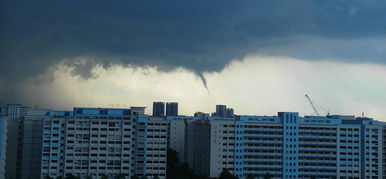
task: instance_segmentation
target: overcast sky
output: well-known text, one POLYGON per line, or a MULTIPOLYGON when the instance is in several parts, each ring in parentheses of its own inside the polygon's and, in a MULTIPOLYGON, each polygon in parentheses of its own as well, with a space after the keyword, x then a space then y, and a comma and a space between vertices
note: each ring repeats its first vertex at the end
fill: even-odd
POLYGON ((312 109, 304 97, 306 93, 315 101, 321 114, 362 114, 386 121, 386 0, 337 0, 315 1, 304 0, 292 1, 288 0, 278 1, 267 0, 251 1, 214 0, 210 1, 182 1, 178 0, 164 1, 136 1, 118 0, 114 1, 92 0, 77 1, 21 0, 0 0, 0 103, 20 103, 48 108, 69 109, 74 106, 112 107, 147 106, 150 114, 152 101, 179 101, 182 114, 190 115, 196 111, 213 112, 216 104, 225 104, 234 108, 237 114, 275 115, 277 111, 298 111, 304 115, 313 115, 312 109))

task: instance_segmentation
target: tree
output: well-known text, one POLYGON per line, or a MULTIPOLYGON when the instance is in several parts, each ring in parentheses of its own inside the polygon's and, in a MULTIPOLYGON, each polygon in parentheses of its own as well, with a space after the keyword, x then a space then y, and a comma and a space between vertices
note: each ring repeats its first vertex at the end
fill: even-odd
POLYGON ((221 173, 220 174, 219 178, 217 179, 238 179, 238 177, 237 177, 231 173, 230 173, 228 169, 223 169, 221 173))
POLYGON ((46 179, 52 179, 54 178, 48 175, 47 175, 43 178, 46 179))
POLYGON ((109 179, 107 175, 105 174, 103 174, 101 178, 102 179, 109 179))
POLYGON ((171 179, 207 179, 207 177, 200 175, 196 174, 189 166, 187 163, 181 163, 179 160, 178 156, 178 152, 170 148, 168 148, 167 151, 167 174, 166 178, 171 179))
POLYGON ((254 176, 250 174, 248 175, 247 175, 246 179, 254 179, 254 176))
POLYGON ((80 179, 80 177, 72 175, 73 174, 70 174, 66 176, 66 179, 80 179))
POLYGON ((118 176, 119 179, 126 179, 124 178, 129 175, 126 174, 120 173, 118 176))
POLYGON ((170 170, 176 169, 179 165, 180 160, 179 162, 178 152, 173 149, 169 148, 167 150, 167 168, 170 170))
POLYGON ((158 178, 160 177, 157 176, 153 177, 153 179, 160 179, 158 178))
POLYGON ((266 179, 271 179, 271 174, 270 176, 269 172, 266 172, 263 178, 266 179))

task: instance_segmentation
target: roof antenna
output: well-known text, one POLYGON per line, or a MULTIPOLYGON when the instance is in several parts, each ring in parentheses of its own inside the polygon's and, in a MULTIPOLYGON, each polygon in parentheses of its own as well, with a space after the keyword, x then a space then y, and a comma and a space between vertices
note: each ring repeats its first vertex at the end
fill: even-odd
POLYGON ((362 118, 364 118, 364 112, 362 112, 362 118))

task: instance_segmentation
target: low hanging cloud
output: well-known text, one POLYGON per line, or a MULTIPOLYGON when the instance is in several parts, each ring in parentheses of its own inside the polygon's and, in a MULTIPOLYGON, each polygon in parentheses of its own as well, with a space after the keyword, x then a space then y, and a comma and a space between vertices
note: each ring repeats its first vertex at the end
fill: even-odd
POLYGON ((240 60, 249 54, 269 55, 295 58, 312 61, 327 59, 347 63, 386 64, 386 59, 386 2, 382 0, 355 1, 337 0, 316 1, 301 0, 267 1, 236 1, 226 0, 202 1, 183 1, 177 0, 165 1, 135 0, 131 1, 121 0, 112 1, 96 0, 76 0, 60 1, 38 0, 1 0, 0 5, 0 99, 7 102, 24 101, 17 89, 24 81, 37 76, 42 79, 53 80, 55 68, 63 64, 72 70, 70 74, 86 79, 96 78, 93 69, 101 67, 107 70, 117 65, 122 67, 155 68, 166 73, 181 68, 192 72, 206 87, 211 85, 204 74, 221 71, 234 60, 240 60))
POLYGON ((355 115, 359 116, 363 111, 368 116, 380 120, 386 121, 386 114, 384 110, 386 106, 386 65, 360 64, 353 64, 331 61, 308 61, 284 57, 260 56, 249 56, 240 61, 235 61, 219 72, 204 73, 211 90, 209 94, 194 73, 181 67, 168 72, 160 71, 153 67, 144 68, 140 67, 124 67, 117 65, 106 69, 98 65, 93 71, 98 77, 86 80, 80 77, 71 74, 73 69, 61 64, 54 73, 54 80, 37 83, 32 78, 18 88, 23 99, 30 105, 38 104, 41 108, 70 109, 75 106, 104 107, 127 107, 135 105, 148 107, 146 113, 151 113, 151 105, 153 101, 179 101, 180 114, 191 115, 196 111, 213 112, 216 104, 226 104, 235 109, 236 114, 267 115, 276 115, 278 111, 294 111, 299 112, 303 115, 316 115, 304 96, 307 93, 315 103, 320 114, 325 116, 328 112, 332 114, 355 115))
POLYGON ((41 73, 65 59, 89 58, 95 61, 86 65, 70 63, 78 69, 73 72, 85 78, 91 77, 91 69, 97 65, 108 67, 114 64, 144 66, 156 66, 159 70, 169 71, 180 66, 195 72, 202 78, 202 72, 220 71, 233 59, 241 59, 246 55, 252 53, 288 56, 310 60, 314 59, 319 60, 328 57, 349 62, 385 63, 385 53, 384 46, 386 31, 386 2, 380 0, 358 1, 333 0, 321 1, 309 1, 305 0, 295 1, 286 0, 282 1, 216 1, 181 1, 177 0, 165 1, 132 1, 120 0, 114 1, 92 0, 76 1, 78 0, 60 1, 38 0, 34 1, 24 0, 2 0, 1 5, 0 21, 1 25, 0 34, 0 75, 3 80, 21 80, 41 73), (372 47, 381 45, 380 50, 372 47), (360 51, 354 50, 360 47, 360 51))

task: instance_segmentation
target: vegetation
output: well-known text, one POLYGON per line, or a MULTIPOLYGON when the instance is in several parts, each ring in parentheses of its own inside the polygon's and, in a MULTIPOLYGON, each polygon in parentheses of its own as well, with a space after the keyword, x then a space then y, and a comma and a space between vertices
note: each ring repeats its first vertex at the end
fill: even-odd
POLYGON ((226 169, 223 169, 221 173, 220 174, 219 178, 217 179, 238 179, 238 177, 237 177, 231 173, 226 169))
POLYGON ((127 176, 129 175, 120 173, 118 176, 118 179, 125 179, 126 175, 127 176))
POLYGON ((67 175, 65 179, 80 179, 80 177, 75 176, 71 174, 69 175, 67 175))
MULTIPOLYGON (((178 152, 172 149, 168 148, 167 151, 167 172, 166 174, 168 179, 209 179, 209 178, 202 175, 197 174, 191 169, 187 163, 183 163, 181 164, 179 159, 178 156, 178 152)), ((231 173, 226 169, 223 169, 223 170, 220 175, 217 179, 238 179, 238 177, 237 177, 231 173)), ((146 175, 144 176, 139 176, 135 175, 129 178, 134 179, 147 179, 146 175)), ((65 177, 65 179, 80 179, 80 177, 75 176, 71 174, 65 177)), ((118 177, 119 179, 123 179, 128 175, 124 174, 119 174, 118 177)), ((101 179, 108 179, 108 175, 102 175, 101 179)), ((53 179, 53 178, 49 176, 45 176, 44 179, 53 179)), ((251 176, 247 176, 247 179, 254 179, 254 177, 250 175, 251 176)), ((264 179, 268 179, 266 177, 267 174, 269 179, 270 177, 268 173, 264 176, 264 179)), ((160 179, 158 178, 160 177, 156 176, 152 179, 160 179)), ((88 179, 92 178, 93 177, 89 176, 88 179)))
POLYGON ((47 175, 43 178, 46 179, 52 179, 54 178, 48 175, 47 175))
POLYGON ((189 166, 187 163, 180 164, 180 162, 178 156, 178 152, 175 151, 175 150, 168 148, 167 153, 167 178, 170 179, 207 179, 207 177, 196 174, 189 166))
POLYGON ((249 175, 245 178, 248 179, 254 179, 254 176, 253 175, 249 175))
POLYGON ((266 179, 271 179, 271 174, 270 176, 269 172, 266 172, 266 173, 263 178, 266 179))

